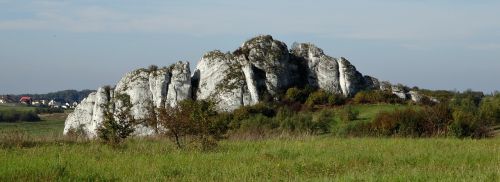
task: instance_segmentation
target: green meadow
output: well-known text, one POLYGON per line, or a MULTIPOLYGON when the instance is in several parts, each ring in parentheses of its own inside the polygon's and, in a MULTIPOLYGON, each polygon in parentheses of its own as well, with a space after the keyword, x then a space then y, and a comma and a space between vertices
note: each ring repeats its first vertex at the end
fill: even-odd
POLYGON ((429 139, 394 138, 339 138, 327 136, 314 136, 316 137, 280 138, 252 141, 222 141, 215 151, 179 150, 167 140, 141 139, 128 140, 122 147, 114 148, 95 142, 73 143, 56 142, 21 148, 5 148, 0 150, 0 181, 162 181, 334 181, 343 181, 500 181, 500 142, 499 138, 481 140, 437 138, 429 139))
MULTIPOLYGON (((277 136, 258 140, 238 139, 222 140, 214 150, 204 151, 192 148, 177 149, 171 141, 163 138, 133 138, 126 140, 124 144, 118 147, 112 147, 96 141, 76 140, 67 140, 61 136, 65 118, 52 116, 44 116, 40 122, 0 123, 0 129, 2 144, 0 150, 0 181, 500 181, 500 137, 479 140, 442 137, 438 138, 358 137, 342 137, 332 134, 325 134, 317 136, 277 136), (8 135, 13 133, 20 134, 13 137, 8 135)), ((392 105, 360 105, 355 108, 360 111, 359 122, 369 121, 375 114, 382 110, 388 111, 408 106, 392 105)))

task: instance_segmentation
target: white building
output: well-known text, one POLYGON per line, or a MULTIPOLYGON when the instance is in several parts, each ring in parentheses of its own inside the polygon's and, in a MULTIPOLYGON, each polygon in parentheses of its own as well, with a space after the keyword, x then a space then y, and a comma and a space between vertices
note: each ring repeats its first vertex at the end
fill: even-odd
POLYGON ((54 100, 51 100, 48 104, 49 107, 58 108, 62 107, 61 106, 61 103, 54 100))

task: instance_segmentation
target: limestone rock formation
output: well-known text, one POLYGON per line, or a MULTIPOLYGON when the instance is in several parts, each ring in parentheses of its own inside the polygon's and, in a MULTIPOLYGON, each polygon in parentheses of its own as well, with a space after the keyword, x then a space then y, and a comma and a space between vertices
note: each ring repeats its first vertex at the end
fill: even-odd
POLYGON ((334 58, 327 55, 321 49, 310 43, 295 43, 292 48, 291 53, 297 58, 304 60, 307 67, 305 70, 307 73, 307 81, 310 86, 319 88, 332 93, 342 94, 345 96, 352 96, 357 92, 366 88, 375 89, 378 84, 378 80, 375 78, 367 76, 363 77, 361 73, 357 71, 355 67, 346 59, 342 57, 340 58, 334 58))
POLYGON ((80 103, 77 107, 67 118, 65 124, 64 130, 64 134, 67 134, 71 129, 75 130, 82 129, 88 136, 92 138, 97 136, 97 129, 100 123, 102 123, 104 115, 104 111, 103 106, 107 104, 111 100, 113 93, 111 92, 107 92, 102 86, 96 92, 92 93, 80 103))
MULTIPOLYGON (((94 137, 97 135, 96 131, 98 126, 102 123, 106 104, 110 102, 117 104, 113 96, 123 94, 129 95, 131 104, 132 104, 131 113, 136 120, 144 119, 152 108, 165 107, 166 104, 173 106, 180 100, 186 99, 191 97, 191 78, 190 74, 189 63, 179 62, 171 66, 158 69, 139 69, 127 74, 121 79, 113 90, 106 91, 104 88, 99 88, 96 93, 92 93, 78 105, 74 112, 70 114, 66 120, 65 124, 64 135, 71 129, 83 129, 89 137, 94 137)), ((153 133, 154 129, 141 125, 136 125, 136 135, 147 135, 153 133)))
POLYGON ((302 68, 306 73, 302 76, 308 80, 303 80, 312 87, 325 89, 324 90, 332 93, 343 94, 342 89, 340 83, 340 76, 338 60, 337 59, 324 54, 323 50, 310 43, 295 43, 292 47, 291 52, 296 60, 303 63, 298 65, 305 65, 306 68, 302 68))
POLYGON ((241 63, 235 60, 235 56, 230 53, 223 53, 217 50, 205 54, 198 64, 193 76, 193 84, 196 91, 195 96, 196 99, 213 99, 217 104, 220 110, 233 110, 243 105, 249 105, 258 102, 258 96, 251 94, 248 86, 246 77, 241 63))
MULTIPOLYGON (((104 106, 108 103, 120 104, 113 96, 126 94, 130 98, 132 115, 137 120, 142 120, 155 108, 170 106, 175 106, 178 101, 185 99, 193 99, 197 100, 210 99, 216 102, 219 110, 226 111, 231 111, 241 106, 252 105, 264 100, 278 99, 288 88, 309 86, 318 89, 322 89, 328 92, 352 96, 362 89, 378 89, 382 87, 377 79, 369 76, 363 76, 346 58, 336 58, 326 55, 321 49, 310 43, 295 43, 289 51, 286 44, 268 35, 262 35, 251 39, 242 44, 236 51, 224 53, 217 50, 206 53, 198 63, 192 75, 188 63, 179 62, 168 67, 160 68, 139 69, 127 74, 121 79, 113 90, 100 89, 96 92, 89 95, 66 120, 64 133, 67 133, 70 129, 83 128, 91 137, 95 137, 97 128, 103 120, 104 106)), ((154 132, 152 128, 139 124, 136 128, 136 135, 148 135, 154 132)))

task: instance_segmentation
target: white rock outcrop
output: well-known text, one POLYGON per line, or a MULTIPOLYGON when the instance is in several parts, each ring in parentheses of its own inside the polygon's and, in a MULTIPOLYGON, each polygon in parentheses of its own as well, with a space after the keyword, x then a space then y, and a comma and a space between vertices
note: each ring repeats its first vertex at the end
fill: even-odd
MULTIPOLYGON (((236 61, 234 56, 229 53, 223 53, 217 50, 205 54, 198 64, 194 72, 193 81, 197 83, 195 84, 196 92, 195 99, 211 99, 216 102, 219 109, 228 111, 233 110, 243 105, 255 104, 258 100, 257 96, 252 97, 249 89, 247 83, 253 84, 251 82, 247 82, 246 74, 244 73, 243 68, 240 62, 236 61)), ((252 84, 250 87, 255 88, 252 84)))
POLYGON ((104 88, 100 87, 96 92, 89 94, 89 96, 83 100, 67 118, 65 124, 64 130, 64 134, 66 134, 71 130, 83 130, 87 135, 92 138, 97 136, 97 129, 100 124, 103 120, 104 116, 104 107, 110 100, 113 94, 108 92, 104 88))
MULTIPOLYGON (((89 137, 94 138, 97 134, 97 128, 103 121, 105 109, 105 105, 110 102, 118 103, 113 96, 116 95, 125 94, 129 96, 131 105, 131 114, 136 120, 140 120, 144 119, 152 108, 165 107, 166 104, 173 106, 180 100, 191 98, 191 78, 188 62, 179 62, 169 67, 154 69, 139 69, 127 74, 121 79, 113 90, 106 91, 104 88, 99 88, 96 93, 92 93, 78 105, 74 112, 69 115, 65 122, 64 134, 67 134, 70 129, 83 129, 89 137)), ((137 125, 135 135, 146 135, 153 134, 154 129, 141 125, 137 125)))
MULTIPOLYGON (((136 120, 146 119, 152 109, 168 106, 175 106, 180 100, 189 99, 201 100, 208 99, 215 101, 219 110, 231 111, 241 106, 252 105, 264 100, 276 99, 289 88, 307 86, 346 96, 352 96, 362 89, 378 89, 382 86, 376 78, 362 75, 346 58, 335 58, 327 55, 319 48, 309 43, 298 43, 293 45, 292 49, 288 50, 287 45, 268 35, 262 35, 251 39, 242 44, 236 51, 224 53, 217 50, 206 53, 198 63, 192 76, 188 62, 179 62, 168 67, 161 68, 151 67, 147 69, 138 69, 125 75, 112 90, 101 88, 87 97, 66 120, 64 132, 65 134, 72 129, 82 128, 91 137, 95 137, 97 128, 103 122, 104 107, 107 103, 120 104, 113 98, 124 94, 129 96, 131 105, 131 113, 136 120)), ((149 135, 155 133, 152 128, 140 124, 135 127, 135 135, 149 135)))
POLYGON ((374 87, 374 84, 378 84, 378 80, 375 78, 367 76, 363 77, 349 61, 343 57, 339 58, 334 58, 327 55, 321 49, 310 43, 295 43, 292 48, 291 53, 297 58, 306 60, 307 70, 307 81, 310 86, 319 88, 331 93, 343 94, 345 96, 352 96, 360 90, 370 87, 370 88, 374 87))

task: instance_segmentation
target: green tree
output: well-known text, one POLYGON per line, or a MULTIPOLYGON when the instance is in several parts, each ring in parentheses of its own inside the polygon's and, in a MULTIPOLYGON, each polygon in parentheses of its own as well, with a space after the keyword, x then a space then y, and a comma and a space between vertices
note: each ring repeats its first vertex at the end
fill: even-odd
MULTIPOLYGON (((184 139, 190 135, 194 140, 200 144, 203 150, 209 149, 217 145, 217 141, 225 132, 227 130, 227 126, 221 126, 221 118, 217 119, 217 113, 213 102, 208 101, 204 101, 182 100, 174 107, 167 106, 163 108, 158 109, 158 123, 167 130, 164 134, 165 134, 175 142, 178 148, 183 148, 185 144, 184 139)), ((223 123, 228 124, 224 121, 223 123)))
POLYGON ((104 107, 104 119, 100 126, 97 128, 99 138, 106 143, 115 146, 121 143, 134 132, 134 125, 136 124, 136 120, 134 118, 131 113, 131 107, 130 96, 126 94, 118 94, 114 97, 116 102, 110 102, 100 107, 104 107))

